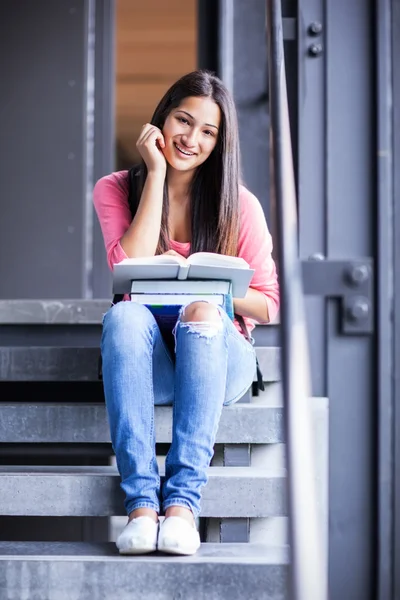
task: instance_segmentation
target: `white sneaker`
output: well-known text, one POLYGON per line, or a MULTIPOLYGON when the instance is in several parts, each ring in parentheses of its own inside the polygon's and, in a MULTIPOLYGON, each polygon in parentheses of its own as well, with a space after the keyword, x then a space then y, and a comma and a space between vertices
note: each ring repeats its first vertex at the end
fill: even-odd
POLYGON ((159 523, 147 516, 142 516, 133 519, 127 524, 117 539, 116 544, 120 554, 144 554, 156 551, 159 526, 159 523))
POLYGON ((172 516, 164 519, 163 523, 161 524, 158 539, 158 550, 169 554, 186 555, 191 555, 195 554, 201 544, 199 534, 194 523, 191 525, 186 519, 176 516, 172 516))

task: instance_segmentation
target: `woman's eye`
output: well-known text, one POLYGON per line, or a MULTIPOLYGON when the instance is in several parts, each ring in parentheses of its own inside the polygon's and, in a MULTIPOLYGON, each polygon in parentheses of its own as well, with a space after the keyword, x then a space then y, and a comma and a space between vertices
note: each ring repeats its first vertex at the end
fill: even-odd
POLYGON ((182 117, 178 117, 178 121, 179 121, 185 124, 189 124, 188 120, 186 118, 182 117))
POLYGON ((209 136, 213 136, 214 134, 212 131, 208 130, 204 131, 205 134, 209 136))

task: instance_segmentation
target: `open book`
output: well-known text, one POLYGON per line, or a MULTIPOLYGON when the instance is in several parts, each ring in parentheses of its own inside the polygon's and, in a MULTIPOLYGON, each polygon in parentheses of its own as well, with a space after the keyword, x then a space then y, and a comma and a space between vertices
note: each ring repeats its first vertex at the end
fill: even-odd
MULTIPOLYGON (((113 293, 118 294, 127 294, 140 291, 141 293, 153 291, 148 288, 139 290, 132 282, 151 280, 174 280, 187 283, 181 287, 177 282, 174 286, 174 293, 199 292, 205 289, 196 289, 195 281, 209 280, 230 282, 230 290, 233 297, 244 297, 246 293, 254 272, 243 258, 204 252, 200 252, 190 255, 187 260, 172 255, 166 254, 150 257, 128 258, 114 265, 113 276, 113 293)), ((163 291, 161 282, 157 284, 159 292, 163 291)))

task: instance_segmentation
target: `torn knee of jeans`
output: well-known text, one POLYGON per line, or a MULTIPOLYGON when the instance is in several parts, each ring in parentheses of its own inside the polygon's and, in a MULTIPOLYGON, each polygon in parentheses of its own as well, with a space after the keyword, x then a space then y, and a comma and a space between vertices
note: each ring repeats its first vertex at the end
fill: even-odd
POLYGON ((192 321, 184 322, 180 321, 179 326, 187 329, 189 333, 197 334, 201 337, 211 338, 221 332, 223 328, 223 324, 221 320, 217 321, 204 321, 198 322, 192 321))
POLYGON ((223 331, 223 324, 222 320, 216 321, 202 321, 198 322, 192 321, 183 322, 179 320, 176 324, 174 328, 173 333, 175 341, 175 352, 176 350, 176 342, 177 328, 186 329, 188 334, 192 334, 199 338, 203 338, 210 342, 213 338, 223 331))

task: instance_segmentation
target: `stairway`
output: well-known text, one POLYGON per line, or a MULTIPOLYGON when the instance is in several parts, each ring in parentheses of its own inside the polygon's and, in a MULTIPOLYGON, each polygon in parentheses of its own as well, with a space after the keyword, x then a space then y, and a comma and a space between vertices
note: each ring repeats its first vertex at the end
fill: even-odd
MULTIPOLYGON (((282 600, 288 598, 288 553, 284 424, 281 396, 279 346, 256 346, 267 389, 257 395, 249 394, 239 403, 223 410, 207 486, 204 490, 199 526, 204 543, 195 557, 176 557, 157 554, 139 557, 119 557, 113 541, 125 521, 122 493, 112 454, 101 384, 97 380, 97 362, 102 315, 109 307, 105 301, 66 300, 62 301, 0 301, 0 439, 3 451, 0 469, 0 600, 130 600, 135 599, 174 600, 255 599, 282 600), (66 528, 48 541, 56 516, 72 523, 71 517, 96 525, 83 528, 81 538, 72 540, 66 528), (21 517, 41 517, 43 535, 36 529, 36 542, 28 531, 29 521, 25 518, 21 531, 21 517), (3 522, 20 529, 10 542, 2 533, 1 521, 10 518, 3 522), (39 456, 33 465, 32 455, 39 456), (99 460, 89 460, 98 454, 99 460)), ((327 399, 310 398, 318 450, 316 473, 321 514, 327 522, 327 399)), ((171 440, 172 408, 156 407, 156 438, 161 472, 166 451, 171 440)))

